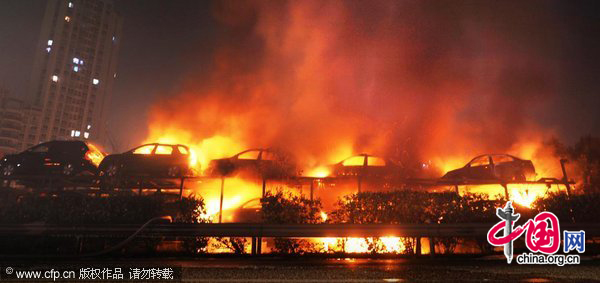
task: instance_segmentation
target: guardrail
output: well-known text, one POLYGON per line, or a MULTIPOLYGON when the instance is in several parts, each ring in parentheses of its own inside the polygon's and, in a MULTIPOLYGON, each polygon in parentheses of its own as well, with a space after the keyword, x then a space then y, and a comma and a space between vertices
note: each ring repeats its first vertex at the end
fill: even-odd
MULTIPOLYGON (((230 237, 380 237, 387 236, 410 237, 469 237, 486 236, 493 223, 463 223, 441 224, 273 224, 251 223, 218 223, 195 224, 175 223, 173 224, 156 224, 148 227, 139 235, 150 236, 170 236, 174 237, 183 236, 230 237)), ((0 225, 0 236, 39 235, 72 235, 83 236, 87 235, 104 236, 118 236, 129 235, 140 228, 136 225, 98 225, 76 226, 65 226, 34 224, 27 224, 23 225, 0 225)), ((561 229, 572 230, 585 230, 590 237, 600 236, 600 223, 561 223, 561 229)))
MULTIPOLYGON (((493 224, 489 223, 418 224, 271 224, 253 223, 191 224, 175 223, 173 224, 159 224, 140 227, 135 225, 100 225, 78 226, 64 226, 33 224, 23 225, 0 225, 0 236, 18 237, 23 236, 50 236, 105 237, 127 237, 130 241, 134 236, 142 237, 252 237, 252 254, 260 254, 262 237, 316 238, 329 237, 385 237, 389 236, 402 237, 430 238, 451 237, 465 237, 470 238, 485 237, 493 224)), ((567 230, 585 230, 588 239, 600 236, 600 223, 563 223, 560 228, 567 230)), ((417 241, 417 255, 421 252, 420 241, 417 241)), ((433 241, 429 241, 430 245, 430 252, 434 250, 433 241)))

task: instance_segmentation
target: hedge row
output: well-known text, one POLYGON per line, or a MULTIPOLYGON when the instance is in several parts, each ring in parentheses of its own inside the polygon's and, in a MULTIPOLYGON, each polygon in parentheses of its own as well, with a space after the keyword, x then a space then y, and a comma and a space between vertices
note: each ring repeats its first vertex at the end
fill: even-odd
POLYGON ((201 221, 199 217, 204 210, 204 199, 193 196, 186 197, 181 200, 168 201, 162 196, 151 197, 147 196, 127 195, 104 197, 99 197, 73 192, 63 192, 59 194, 39 195, 18 193, 11 190, 1 190, 0 195, 0 224, 14 224, 37 223, 68 225, 103 224, 141 224, 155 217, 168 215, 172 216, 175 222, 190 223, 201 221))

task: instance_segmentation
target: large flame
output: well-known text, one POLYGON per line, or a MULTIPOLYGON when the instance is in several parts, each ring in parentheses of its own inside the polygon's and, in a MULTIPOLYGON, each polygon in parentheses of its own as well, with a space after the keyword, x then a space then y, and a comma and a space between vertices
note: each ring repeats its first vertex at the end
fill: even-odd
MULTIPOLYGON (((279 147, 293 154, 305 176, 322 178, 332 174, 328 166, 358 153, 367 153, 388 158, 404 166, 427 163, 428 177, 438 177, 450 170, 462 167, 476 155, 487 153, 507 153, 533 161, 537 171, 537 177, 562 177, 557 156, 542 142, 555 134, 554 128, 540 126, 538 114, 548 112, 547 102, 560 88, 556 79, 561 70, 556 63, 539 53, 543 48, 532 51, 515 44, 512 37, 530 38, 529 33, 510 27, 511 35, 497 28, 514 22, 496 23, 502 17, 488 17, 460 4, 383 1, 376 3, 333 1, 294 1, 277 4, 270 2, 234 2, 220 1, 214 7, 216 22, 224 27, 207 72, 192 72, 184 79, 185 83, 177 88, 179 92, 159 100, 151 110, 148 141, 185 144, 191 147, 201 168, 206 168, 211 159, 228 157, 249 148, 279 147), (429 11, 443 11, 433 15, 429 11)), ((517 202, 528 205, 543 191, 529 185, 509 189, 517 202)), ((545 28, 544 22, 534 17, 526 20, 545 28)), ((473 190, 486 189, 469 186, 473 190)), ((349 192, 338 190, 338 195, 349 192)))

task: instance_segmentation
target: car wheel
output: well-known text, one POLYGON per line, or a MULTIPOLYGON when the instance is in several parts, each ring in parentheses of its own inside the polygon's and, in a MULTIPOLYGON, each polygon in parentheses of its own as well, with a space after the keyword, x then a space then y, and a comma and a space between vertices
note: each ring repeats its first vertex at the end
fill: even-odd
POLYGON ((62 174, 65 176, 70 176, 74 175, 75 171, 75 168, 73 164, 72 163, 68 163, 63 166, 62 174))
POLYGON ((106 169, 100 172, 101 179, 100 180, 101 187, 106 189, 108 188, 112 188, 118 185, 118 176, 120 173, 120 166, 117 164, 112 163, 107 166, 106 169))
MULTIPOLYGON (((3 167, 1 173, 2 173, 2 177, 9 177, 13 175, 14 175, 15 168, 14 165, 10 164, 7 164, 7 165, 3 167)), ((2 186, 5 187, 9 187, 11 182, 12 181, 8 179, 6 180, 2 180, 2 186)))
POLYGON ((12 176, 14 173, 15 169, 14 165, 10 164, 8 164, 2 168, 2 176, 9 177, 7 176, 12 176))
POLYGON ((109 177, 116 177, 119 172, 119 166, 116 164, 110 164, 106 170, 106 176, 109 177))
POLYGON ((515 177, 515 181, 527 181, 527 180, 526 176, 522 173, 518 173, 515 177))
POLYGON ((179 177, 181 175, 181 171, 179 166, 172 166, 168 168, 167 175, 170 177, 179 177))

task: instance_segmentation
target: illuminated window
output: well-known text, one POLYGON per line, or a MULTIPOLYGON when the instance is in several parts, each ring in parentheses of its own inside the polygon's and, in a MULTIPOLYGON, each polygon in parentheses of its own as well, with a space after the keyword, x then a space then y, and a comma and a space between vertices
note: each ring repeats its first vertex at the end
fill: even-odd
POLYGON ((162 145, 158 145, 155 151, 155 154, 169 155, 172 154, 173 150, 174 149, 170 146, 162 145))
POLYGON ((89 138, 89 133, 88 132, 84 132, 84 138, 87 139, 89 138))
POLYGON ((80 61, 78 58, 74 57, 73 59, 73 63, 78 64, 79 64, 79 60, 80 61))
POLYGON ((186 147, 182 146, 178 146, 178 149, 181 154, 187 155, 188 153, 188 151, 186 147))
POLYGON ((84 61, 82 60, 81 59, 79 64, 82 65, 84 64, 84 61))
POLYGON ((258 154, 259 156, 260 151, 256 150, 252 150, 252 151, 245 152, 238 155, 238 159, 253 160, 259 159, 258 158, 258 154))
POLYGON ((69 8, 73 8, 73 6, 74 6, 72 2, 69 2, 68 5, 69 8))
POLYGON ((71 133, 71 137, 74 137, 75 135, 75 130, 72 130, 71 133))
POLYGON ((53 44, 53 40, 48 40, 47 44, 48 46, 52 46, 53 44))
POLYGON ((386 166, 386 162, 383 158, 377 157, 369 156, 367 162, 368 162, 368 166, 386 166))
POLYGON ((74 66, 73 68, 74 72, 78 72, 79 71, 79 67, 78 66, 74 66))
POLYGON ((155 146, 156 145, 145 145, 140 147, 139 147, 133 150, 132 154, 151 154, 155 146))
POLYGON ((91 129, 91 125, 88 124, 87 127, 88 130, 91 129))
POLYGON ((470 164, 470 166, 482 166, 489 165, 489 157, 487 156, 482 156, 473 160, 470 164))
POLYGON ((74 135, 75 137, 79 137, 81 133, 80 131, 75 131, 74 135))
POLYGON ((52 81, 55 82, 57 82, 59 78, 58 77, 57 75, 53 75, 52 77, 52 81))
POLYGON ((99 84, 99 80, 97 79, 93 79, 92 82, 94 85, 98 85, 99 84))
POLYGON ((363 156, 353 156, 343 161, 342 165, 345 166, 363 166, 365 162, 365 157, 363 156))
POLYGON ((263 151, 262 155, 261 156, 261 160, 276 160, 276 157, 274 153, 267 151, 263 151))
POLYGON ((493 156, 492 157, 493 163, 496 164, 505 163, 514 161, 515 160, 511 157, 507 155, 495 155, 493 156))
POLYGON ((69 16, 65 16, 65 18, 64 18, 66 22, 70 22, 70 20, 71 20, 69 16))
POLYGON ((112 36, 112 40, 113 42, 117 39, 116 38, 115 36, 112 36))
POLYGON ((52 48, 48 47, 46 49, 47 53, 50 53, 51 49, 52 48))

